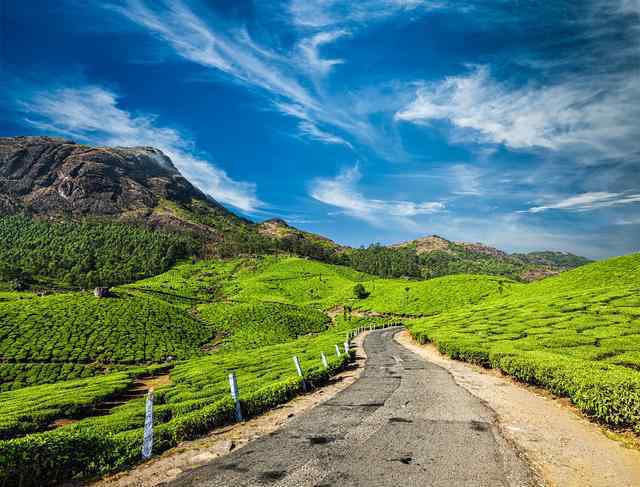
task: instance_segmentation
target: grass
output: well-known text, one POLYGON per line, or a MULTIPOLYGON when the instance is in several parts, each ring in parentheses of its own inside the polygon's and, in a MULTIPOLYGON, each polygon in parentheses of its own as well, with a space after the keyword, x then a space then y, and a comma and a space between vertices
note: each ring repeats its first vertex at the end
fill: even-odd
POLYGON ((418 340, 434 342, 442 352, 456 358, 498 368, 526 382, 546 387, 556 394, 569 397, 581 410, 597 419, 614 426, 631 427, 640 433, 640 253, 588 265, 536 283, 511 287, 503 298, 492 298, 481 303, 408 323, 411 332, 418 340))

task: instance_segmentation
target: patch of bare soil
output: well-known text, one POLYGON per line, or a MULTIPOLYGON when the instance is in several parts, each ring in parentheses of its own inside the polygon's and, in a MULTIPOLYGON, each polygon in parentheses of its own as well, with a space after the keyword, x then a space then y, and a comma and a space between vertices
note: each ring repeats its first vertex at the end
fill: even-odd
POLYGON ((113 396, 106 400, 100 402, 92 413, 82 418, 69 419, 65 418, 57 419, 49 424, 48 429, 54 429, 78 422, 85 417, 94 416, 100 416, 109 414, 114 408, 132 400, 145 396, 151 388, 156 388, 171 383, 170 376, 168 373, 154 376, 148 375, 139 377, 135 380, 130 388, 123 392, 113 396))
POLYGON ((534 468, 538 470, 550 486, 567 487, 640 487, 640 451, 625 447, 625 441, 614 441, 611 432, 580 415, 565 400, 552 398, 549 394, 526 386, 496 372, 453 360, 441 355, 433 345, 420 345, 413 340, 407 331, 396 334, 395 340, 423 358, 448 370, 459 385, 482 400, 496 412, 502 433, 519 448, 534 468))
POLYGON ((128 471, 106 477, 85 485, 93 487, 153 487, 175 479, 183 472, 200 467, 255 439, 268 434, 284 426, 290 419, 331 398, 357 380, 363 369, 366 358, 362 344, 367 334, 366 331, 354 339, 356 360, 354 364, 336 376, 325 386, 298 397, 265 414, 243 422, 214 430, 205 437, 193 441, 185 442, 155 458, 128 471))
MULTIPOLYGON (((390 316, 385 314, 373 311, 355 309, 350 310, 350 315, 358 318, 363 317, 383 317, 390 316)), ((329 317, 333 320, 335 317, 344 313, 344 306, 339 305, 330 309, 326 312, 329 317)))

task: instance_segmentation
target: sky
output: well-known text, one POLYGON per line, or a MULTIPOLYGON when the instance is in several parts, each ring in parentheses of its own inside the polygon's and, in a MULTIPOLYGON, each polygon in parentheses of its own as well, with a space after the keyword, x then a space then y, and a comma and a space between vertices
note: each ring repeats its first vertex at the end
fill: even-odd
POLYGON ((5 0, 0 3, 0 135, 58 135, 89 144, 117 146, 154 146, 164 151, 191 182, 229 208, 256 221, 276 217, 348 245, 388 244, 435 233, 451 240, 482 242, 508 251, 563 250, 598 259, 640 250, 640 0, 367 0, 351 1, 329 0, 104 0, 5 0))

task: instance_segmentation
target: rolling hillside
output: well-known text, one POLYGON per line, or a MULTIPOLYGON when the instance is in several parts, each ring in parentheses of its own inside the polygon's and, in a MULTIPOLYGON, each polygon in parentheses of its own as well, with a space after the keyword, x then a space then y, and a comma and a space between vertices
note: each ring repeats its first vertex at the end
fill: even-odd
POLYGON ((640 253, 588 265, 536 283, 512 287, 504 297, 497 297, 478 304, 407 323, 413 335, 422 342, 432 341, 443 352, 455 358, 497 368, 523 381, 546 387, 556 394, 568 397, 583 411, 606 423, 640 429, 640 253))
POLYGON ((327 310, 347 306, 357 310, 413 316, 424 316, 472 303, 503 292, 515 284, 508 280, 489 276, 454 276, 426 281, 386 280, 358 272, 348 267, 331 265, 303 258, 269 256, 180 264, 163 274, 114 289, 112 298, 97 298, 90 292, 57 293, 41 296, 25 293, 6 293, 0 305, 0 390, 86 377, 133 366, 164 363, 168 358, 183 359, 201 355, 213 347, 251 348, 288 341, 304 334, 323 331, 328 325, 327 310), (360 282, 369 294, 365 299, 356 299, 353 289, 360 282))
POLYGON ((96 298, 86 293, 66 293, 42 297, 29 293, 2 293, 0 312, 8 326, 2 329, 3 365, 16 371, 3 388, 17 387, 0 393, 0 446, 6 453, 2 471, 17 478, 34 457, 58 459, 56 463, 38 462, 39 471, 30 473, 39 485, 68 479, 70 475, 89 476, 125 467, 138 461, 144 413, 142 397, 125 402, 96 417, 104 402, 133 387, 140 377, 171 369, 168 382, 157 390, 155 451, 159 452, 233 419, 233 403, 227 399, 227 373, 233 369, 241 379, 244 410, 253 415, 284 402, 303 389, 290 360, 294 353, 301 357, 307 380, 320 381, 344 365, 346 357, 335 355, 334 348, 351 328, 403 321, 420 341, 434 341, 441 350, 457 358, 497 367, 519 379, 549 388, 554 393, 568 396, 581 410, 610 425, 639 429, 638 322, 639 254, 582 267, 536 283, 523 284, 495 276, 450 276, 423 281, 383 279, 343 267, 300 258, 271 256, 181 263, 165 273, 114 289, 116 298, 96 298), (323 370, 319 358, 321 350, 330 357, 330 369, 323 370), (34 366, 37 359, 44 368, 62 366, 65 376, 34 366), (358 283, 364 286, 365 296, 358 300, 353 290, 358 283), (25 387, 29 384, 66 378, 78 379, 25 387), (338 312, 332 324, 325 311, 338 312), (64 418, 70 424, 50 430, 64 418))
POLYGON ((549 251, 509 254, 501 250, 478 243, 453 242, 436 235, 425 237, 391 246, 391 248, 402 249, 413 252, 417 255, 422 277, 435 277, 459 273, 502 275, 521 281, 528 282, 541 279, 592 262, 588 259, 565 252, 555 252, 549 251))

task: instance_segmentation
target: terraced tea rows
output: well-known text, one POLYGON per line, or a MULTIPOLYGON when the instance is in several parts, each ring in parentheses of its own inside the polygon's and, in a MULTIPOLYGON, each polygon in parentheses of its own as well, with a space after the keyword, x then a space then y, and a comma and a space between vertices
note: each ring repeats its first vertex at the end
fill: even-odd
POLYGON ((3 382, 12 377, 16 387, 26 384, 47 382, 91 375, 96 370, 112 364, 129 365, 147 362, 163 362, 168 356, 187 358, 199 353, 199 347, 211 337, 212 330, 193 318, 186 312, 157 299, 131 294, 121 293, 117 298, 99 299, 87 293, 67 293, 23 300, 0 303, 0 355, 3 361, 2 370, 3 382), (43 367, 25 370, 20 364, 34 364, 76 364, 81 367, 43 367))
MULTIPOLYGON (((0 470, 0 481, 14 486, 19 478, 28 479, 27 485, 45 485, 77 476, 87 476, 122 468, 139 461, 144 419, 144 399, 134 400, 116 408, 107 416, 91 417, 55 430, 21 436, 24 432, 40 430, 57 417, 68 417, 68 411, 90 410, 105 395, 127 387, 132 381, 130 372, 109 375, 99 378, 61 384, 60 393, 47 402, 41 399, 50 395, 52 386, 37 386, 0 394, 3 407, 0 414, 4 419, 4 436, 14 438, 0 442, 3 466, 0 470), (31 408, 21 409, 20 404, 33 404, 31 408)), ((336 344, 342 344, 347 331, 359 323, 353 321, 316 335, 306 336, 287 343, 245 351, 223 351, 180 363, 171 372, 171 384, 157 389, 154 413, 154 452, 160 452, 183 440, 193 438, 215 427, 233 420, 234 406, 228 395, 228 373, 237 372, 244 415, 251 416, 290 399, 302 389, 302 381, 297 375, 292 359, 293 354, 299 357, 303 367, 306 381, 317 384, 325 380, 345 364, 347 357, 344 353, 337 357, 334 350, 336 344), (330 368, 324 369, 320 359, 320 352, 326 352, 330 368)))
POLYGON ((640 253, 608 261, 589 265, 537 283, 515 287, 505 298, 489 300, 477 305, 408 323, 413 335, 423 341, 434 341, 440 350, 456 358, 498 368, 524 381, 547 387, 555 393, 568 396, 584 411, 609 424, 634 427, 640 432, 640 253))
POLYGON ((216 331, 229 336, 227 344, 232 347, 241 350, 249 349, 286 342, 306 334, 325 331, 330 324, 329 316, 311 307, 303 307, 274 303, 252 303, 242 304, 214 303, 198 306, 198 312, 200 317, 211 324, 216 331))

